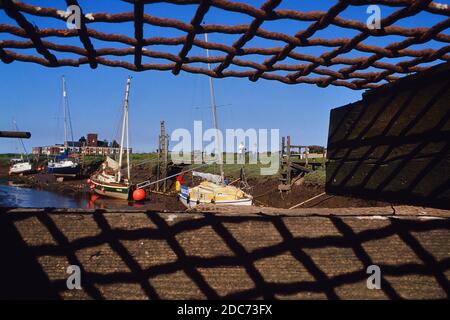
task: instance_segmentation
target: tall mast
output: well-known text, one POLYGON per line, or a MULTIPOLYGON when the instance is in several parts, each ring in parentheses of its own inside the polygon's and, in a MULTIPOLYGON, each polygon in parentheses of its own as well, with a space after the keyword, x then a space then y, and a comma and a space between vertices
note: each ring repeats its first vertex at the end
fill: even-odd
POLYGON ((66 148, 68 147, 68 143, 67 124, 67 96, 66 87, 65 78, 66 77, 62 76, 63 96, 63 101, 64 119, 64 147, 66 148))
MULTIPOLYGON (((210 93, 212 113, 213 119, 213 123, 216 135, 215 137, 216 145, 216 149, 218 154, 218 158, 217 159, 219 163, 220 172, 222 183, 224 180, 224 176, 223 163, 222 156, 221 143, 219 143, 219 134, 216 104, 214 92, 213 78, 209 75, 209 81, 210 93)), ((206 48, 206 55, 208 59, 210 57, 208 48, 206 48)), ((207 33, 204 34, 205 38, 205 42, 208 42, 208 37, 207 33)), ((211 65, 208 61, 207 65, 210 72, 211 70, 211 65)))
POLYGON ((128 101, 127 99, 127 103, 126 122, 126 139, 127 157, 127 178, 130 183, 130 161, 129 136, 129 120, 128 105, 128 101))
MULTIPOLYGON (((117 182, 120 182, 121 178, 121 172, 123 157, 123 149, 125 130, 129 131, 128 130, 127 128, 128 110, 128 102, 130 87, 131 81, 131 77, 130 75, 127 81, 126 90, 125 94, 123 115, 121 131, 120 153, 119 156, 119 169, 117 178, 117 182)), ((128 143, 128 133, 127 135, 127 145, 128 143)), ((127 159, 129 160, 129 155, 127 155, 127 159)), ((128 165, 129 167, 129 162, 128 165)))

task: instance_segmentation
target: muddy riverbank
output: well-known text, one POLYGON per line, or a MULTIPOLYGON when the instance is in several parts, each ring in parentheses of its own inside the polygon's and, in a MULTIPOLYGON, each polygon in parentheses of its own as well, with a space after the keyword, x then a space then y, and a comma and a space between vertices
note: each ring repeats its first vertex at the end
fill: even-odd
MULTIPOLYGON (((178 200, 174 188, 174 181, 168 181, 167 186, 168 194, 149 192, 147 201, 140 203, 131 202, 127 203, 122 201, 100 198, 89 203, 90 195, 90 191, 87 181, 88 177, 86 176, 74 179, 66 179, 59 181, 54 177, 50 175, 42 173, 32 174, 21 176, 8 176, 8 167, 2 166, 0 169, 0 179, 7 180, 35 189, 48 191, 79 199, 79 198, 88 199, 88 206, 104 208, 117 208, 125 206, 138 207, 144 209, 165 211, 168 210, 177 211, 185 209, 178 200)), ((248 179, 248 183, 251 187, 250 191, 255 200, 255 205, 282 208, 288 208, 294 205, 311 198, 324 192, 324 187, 319 185, 299 183, 294 184, 290 193, 280 193, 277 188, 279 181, 274 177, 268 177, 262 176, 248 179)), ((383 202, 336 196, 323 195, 301 207, 333 208, 354 207, 376 207, 390 205, 387 203, 383 202)), ((150 168, 143 167, 134 169, 133 177, 133 181, 141 181, 149 179, 154 179, 154 174, 150 168)), ((184 182, 190 184, 196 184, 191 180, 188 174, 184 182)), ((90 172, 95 168, 89 168, 90 172)))

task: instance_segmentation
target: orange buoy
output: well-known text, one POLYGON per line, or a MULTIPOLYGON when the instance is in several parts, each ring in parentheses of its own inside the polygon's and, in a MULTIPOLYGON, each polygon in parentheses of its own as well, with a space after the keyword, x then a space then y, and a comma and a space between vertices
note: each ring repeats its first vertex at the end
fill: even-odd
POLYGON ((146 197, 146 192, 142 189, 136 189, 133 193, 133 200, 137 201, 141 201, 145 199, 146 197))
POLYGON ((92 195, 91 196, 91 201, 93 201, 93 202, 97 200, 98 200, 99 196, 95 194, 94 194, 92 195))

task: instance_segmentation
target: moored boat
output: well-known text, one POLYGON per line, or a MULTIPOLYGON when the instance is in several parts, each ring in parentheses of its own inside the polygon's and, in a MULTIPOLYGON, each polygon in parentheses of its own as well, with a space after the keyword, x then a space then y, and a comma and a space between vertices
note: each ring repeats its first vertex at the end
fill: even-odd
POLYGON ((181 187, 181 192, 179 196, 181 202, 188 208, 193 208, 201 204, 231 205, 250 206, 252 205, 253 199, 251 195, 247 194, 237 187, 226 185, 222 185, 207 181, 203 181, 198 186, 191 188, 184 186, 181 187))
POLYGON ((33 167, 32 163, 23 159, 11 159, 10 163, 11 163, 9 171, 9 175, 25 174, 30 173, 34 170, 33 167))
POLYGON ((95 174, 90 177, 91 190, 99 195, 118 199, 127 200, 130 198, 131 185, 128 179, 119 179, 119 167, 118 163, 114 160, 108 157, 104 164, 103 162, 101 171, 95 174))
MULTIPOLYGON (((253 203, 253 197, 237 187, 225 184, 222 156, 222 152, 217 135, 215 138, 219 167, 220 167, 220 175, 221 176, 198 172, 193 172, 193 175, 196 175, 204 179, 199 185, 191 188, 182 185, 178 196, 179 200, 188 208, 192 208, 200 204, 205 204, 210 203, 218 205, 238 205, 251 206, 253 203)), ((217 133, 218 131, 218 126, 216 104, 214 92, 213 79, 209 76, 209 84, 214 128, 217 133)), ((209 50, 206 48, 206 55, 209 59, 209 50)), ((208 42, 207 34, 205 32, 205 42, 208 42)), ((208 69, 211 70, 211 66, 208 62, 208 69)))
MULTIPOLYGON (((24 153, 22 153, 21 152, 21 157, 17 159, 12 159, 10 160, 10 164, 9 175, 19 175, 31 173, 34 171, 34 165, 29 159, 25 145, 22 139, 20 139, 20 142, 24 153), (25 153, 25 158, 24 160, 24 155, 25 153)), ((17 124, 15 120, 13 120, 13 129, 18 132, 18 129, 17 124)))
POLYGON ((128 140, 128 103, 131 81, 131 77, 129 77, 127 81, 123 112, 120 147, 119 160, 118 162, 108 156, 106 160, 102 165, 101 170, 90 177, 89 182, 92 191, 99 195, 119 199, 126 200, 130 199, 130 190, 132 189, 132 185, 130 181, 130 165, 128 140), (125 179, 122 175, 122 169, 124 149, 123 147, 125 135, 126 135, 127 151, 127 178, 125 179))
POLYGON ((57 157, 56 161, 49 161, 47 169, 48 174, 52 174, 58 176, 76 176, 80 171, 80 165, 77 163, 71 160, 67 160, 68 154, 68 150, 66 150, 62 156, 57 157))
POLYGON ((69 155, 68 134, 68 126, 70 126, 71 132, 71 137, 73 142, 73 136, 72 127, 70 119, 68 125, 68 117, 69 113, 68 106, 68 100, 67 95, 66 84, 64 76, 62 77, 63 93, 64 121, 64 153, 55 159, 48 162, 47 171, 50 174, 57 176, 61 176, 74 177, 79 174, 81 169, 80 165, 73 160, 68 159, 69 155))

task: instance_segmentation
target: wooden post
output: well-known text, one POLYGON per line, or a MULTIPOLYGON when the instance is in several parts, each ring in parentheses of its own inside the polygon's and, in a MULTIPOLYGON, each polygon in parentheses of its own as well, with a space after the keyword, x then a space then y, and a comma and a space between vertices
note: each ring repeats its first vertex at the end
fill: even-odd
POLYGON ((289 185, 291 184, 291 137, 289 136, 287 136, 287 157, 287 161, 286 166, 287 164, 287 169, 286 184, 289 185))
POLYGON ((305 166, 309 165, 308 164, 308 157, 309 153, 309 149, 306 145, 305 150, 305 166))
MULTIPOLYGON (((161 132, 160 137, 160 151, 159 149, 160 155, 160 179, 163 179, 167 177, 168 152, 167 145, 168 136, 165 133, 165 122, 161 120, 160 125, 161 132)), ((167 185, 167 181, 165 179, 162 184, 163 192, 166 192, 167 185)))
MULTIPOLYGON (((159 181, 160 179, 160 172, 161 162, 160 164, 161 159, 160 155, 162 154, 160 153, 161 147, 161 136, 159 136, 158 141, 158 147, 157 151, 158 155, 157 160, 157 165, 156 180, 159 181)), ((158 181, 156 184, 156 191, 159 191, 159 187, 160 183, 158 181)))

